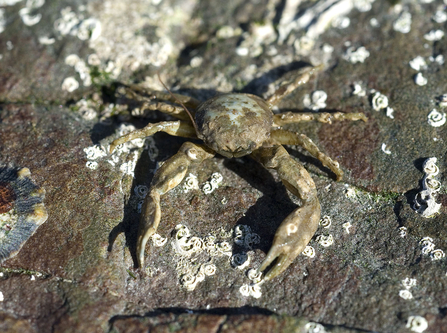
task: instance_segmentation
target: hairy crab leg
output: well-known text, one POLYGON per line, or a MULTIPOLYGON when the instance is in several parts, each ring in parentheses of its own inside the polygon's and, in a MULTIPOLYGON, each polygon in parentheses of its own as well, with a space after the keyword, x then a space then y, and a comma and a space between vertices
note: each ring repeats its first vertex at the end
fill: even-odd
POLYGON ((281 145, 276 146, 258 149, 252 153, 252 157, 262 164, 264 167, 276 170, 286 188, 302 200, 302 206, 294 210, 280 225, 274 237, 272 246, 258 270, 263 271, 273 264, 263 279, 269 280, 277 276, 283 272, 305 248, 317 230, 320 218, 320 206, 315 185, 311 177, 302 165, 293 159, 281 145))
POLYGON ((139 224, 137 243, 137 258, 139 267, 144 267, 144 252, 147 241, 157 230, 161 218, 160 197, 178 185, 184 178, 190 165, 194 163, 198 164, 207 159, 211 158, 216 154, 211 150, 203 145, 186 142, 181 147, 177 153, 162 164, 155 174, 151 184, 151 189, 145 199, 139 224))
POLYGON ((367 117, 362 113, 347 113, 339 112, 329 113, 325 112, 313 113, 311 112, 301 113, 285 112, 287 113, 274 114, 273 119, 274 125, 281 126, 287 124, 302 122, 313 121, 317 121, 323 123, 327 123, 332 124, 333 121, 337 121, 348 120, 354 121, 361 120, 365 122, 367 121, 367 117))
POLYGON ((291 82, 285 82, 275 91, 273 95, 266 100, 267 104, 271 107, 278 104, 284 97, 288 95, 300 86, 308 82, 311 76, 316 72, 320 71, 323 67, 323 65, 319 65, 314 67, 306 67, 300 70, 300 74, 291 82))
POLYGON ((172 94, 165 92, 146 89, 140 85, 131 85, 129 91, 136 91, 140 93, 143 93, 153 98, 157 99, 171 102, 176 103, 180 102, 184 104, 189 108, 196 109, 201 102, 198 100, 192 97, 180 94, 172 94))
POLYGON ((191 124, 180 121, 165 121, 167 122, 151 123, 141 129, 136 130, 122 136, 113 141, 110 145, 109 152, 112 153, 117 146, 121 144, 125 143, 131 140, 139 138, 144 138, 152 135, 158 132, 165 132, 171 135, 189 138, 197 138, 196 132, 194 128, 191 124))

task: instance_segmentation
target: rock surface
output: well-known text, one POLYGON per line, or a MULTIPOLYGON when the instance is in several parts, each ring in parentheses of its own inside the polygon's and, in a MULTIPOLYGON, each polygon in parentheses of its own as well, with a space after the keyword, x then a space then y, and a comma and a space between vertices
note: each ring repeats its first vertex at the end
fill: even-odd
POLYGON ((16 256, 0 263, 0 331, 7 332, 220 332, 246 331, 269 332, 328 332, 444 332, 447 325, 447 261, 443 255, 447 248, 447 155, 445 112, 447 85, 445 78, 446 37, 442 37, 447 17, 443 1, 364 1, 310 2, 265 0, 251 1, 127 1, 125 6, 118 1, 4 1, 0 1, 0 164, 30 168, 34 182, 46 190, 45 204, 49 217, 16 256), (143 83, 150 89, 163 90, 156 76, 157 72, 173 91, 204 100, 220 92, 241 91, 268 97, 279 84, 307 63, 324 64, 325 69, 281 102, 277 111, 303 111, 308 100, 328 111, 365 112, 369 122, 305 123, 285 127, 308 135, 325 153, 338 161, 346 176, 340 183, 333 180, 334 175, 300 147, 288 147, 289 153, 304 164, 316 182, 323 215, 331 218, 331 226, 321 226, 309 245, 316 251, 313 257, 300 255, 282 276, 263 284, 250 296, 241 293, 251 282, 246 271, 260 265, 280 223, 301 201, 286 191, 278 177, 248 158, 228 160, 218 156, 191 171, 199 186, 186 191, 183 184, 162 197, 162 220, 158 233, 168 239, 163 246, 147 246, 145 269, 136 269, 135 244, 141 197, 136 190, 148 187, 158 163, 173 155, 185 140, 160 133, 110 156, 102 148, 128 129, 169 118, 155 111, 145 119, 131 117, 129 111, 138 106, 116 94, 119 84, 143 83), (427 219, 414 211, 414 197, 422 190, 423 161, 436 156, 441 186, 435 201, 441 204, 439 214, 427 219), (187 227, 192 235, 215 244, 229 243, 229 252, 205 250, 187 257, 175 253, 174 245, 179 223, 187 227), (186 289, 184 270, 196 272, 210 263, 216 268, 191 290, 186 289), (253 237, 249 248, 234 243, 234 228, 239 225, 249 226, 253 237), (246 252, 251 262, 243 269, 233 268, 229 256, 246 252), (202 190, 216 172, 222 175, 222 182, 210 194, 202 190), (326 91, 327 100, 312 101, 313 91, 326 91), (418 71, 428 82, 423 86, 414 83, 418 71), (419 69, 413 60, 420 55, 425 63, 419 69), (434 108, 440 113, 429 122, 429 115, 434 108))

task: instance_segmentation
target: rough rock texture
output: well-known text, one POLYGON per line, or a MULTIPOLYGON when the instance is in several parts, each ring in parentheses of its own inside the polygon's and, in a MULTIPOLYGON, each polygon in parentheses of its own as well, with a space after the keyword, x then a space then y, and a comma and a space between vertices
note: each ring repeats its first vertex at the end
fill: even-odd
MULTIPOLYGON (((435 128, 427 122, 433 108, 446 115, 440 96, 447 93, 445 65, 439 55, 446 57, 446 36, 434 42, 427 34, 433 30, 445 31, 443 1, 374 1, 371 6, 338 10, 323 1, 311 2, 263 0, 205 1, 130 1, 123 7, 120 1, 48 1, 42 3, 0 1, 0 164, 30 168, 33 181, 46 190, 45 205, 50 216, 15 257, 0 263, 0 331, 5 332, 247 332, 323 332, 369 332, 412 332, 411 318, 419 316, 428 323, 425 332, 445 332, 447 325, 447 259, 441 255, 447 250, 447 156, 447 123, 435 128), (283 275, 261 286, 261 297, 244 296, 239 289, 250 282, 246 275, 247 269, 258 267, 270 247, 276 228, 301 201, 286 191, 275 173, 269 172, 249 158, 227 160, 218 156, 190 172, 197 177, 199 187, 185 192, 183 184, 162 197, 162 220, 158 233, 168 239, 163 247, 147 246, 145 269, 136 269, 135 244, 140 200, 134 190, 137 185, 149 185, 158 163, 175 154, 184 140, 161 133, 117 155, 89 155, 89 146, 107 146, 123 129, 124 120, 138 128, 168 117, 155 111, 145 119, 132 118, 128 111, 138 105, 126 105, 115 93, 116 83, 144 83, 149 88, 163 90, 155 74, 159 73, 171 90, 205 100, 219 92, 242 91, 267 97, 279 84, 307 63, 323 63, 326 68, 280 103, 279 111, 303 111, 305 95, 321 89, 327 93, 325 111, 365 112, 369 122, 307 123, 286 126, 307 135, 326 153, 339 162, 346 175, 341 183, 333 180, 334 175, 300 147, 288 147, 288 151, 310 171, 317 186, 323 215, 332 219, 330 227, 320 227, 310 244, 315 250, 315 257, 299 256, 283 275), (228 255, 213 256, 205 251, 186 259, 176 255, 172 245, 178 223, 187 226, 194 237, 216 236, 216 242, 229 241, 232 254, 247 252, 252 260, 245 269, 232 268, 228 255), (422 165, 427 157, 437 157, 440 214, 426 219, 412 209, 424 175, 422 165), (180 271, 184 264, 214 264, 217 270, 191 290, 185 289, 180 271), (235 244, 232 231, 236 225, 247 225, 261 238, 250 250, 235 244), (220 186, 208 195, 202 189, 217 171, 223 176, 220 186), (384 107, 374 111, 376 91, 386 96, 394 113, 384 107), (352 53, 363 45, 370 55, 356 63, 352 53), (420 55, 427 65, 415 71, 408 63, 420 55), (419 71, 428 80, 425 86, 416 85, 415 76, 419 71), (305 13, 312 13, 314 19, 304 28, 300 25, 305 13), (405 13, 411 13, 411 29, 404 34, 405 29, 405 13), (333 244, 325 248, 320 237, 332 235, 333 244), (343 27, 342 17, 351 19, 348 27, 343 27), (366 93, 353 94, 355 84, 366 93), (432 247, 420 241, 429 236, 432 247), (305 31, 314 31, 311 40, 305 31)), ((353 1, 341 1, 345 8, 352 8, 353 1)))

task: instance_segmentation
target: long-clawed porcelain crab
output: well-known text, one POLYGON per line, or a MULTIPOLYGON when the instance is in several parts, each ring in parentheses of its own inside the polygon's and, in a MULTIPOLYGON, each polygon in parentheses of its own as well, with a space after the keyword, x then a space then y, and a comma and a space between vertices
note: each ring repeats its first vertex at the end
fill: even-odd
MULTIPOLYGON (((110 146, 110 153, 117 146, 133 139, 147 137, 161 131, 176 136, 202 140, 204 144, 185 142, 176 154, 163 163, 154 176, 143 206, 139 226, 137 244, 137 258, 139 266, 143 268, 145 247, 149 238, 156 232, 161 218, 160 197, 181 183, 187 173, 190 166, 211 158, 217 153, 229 158, 249 155, 268 169, 275 169, 287 189, 302 200, 302 206, 294 210, 280 225, 275 235, 272 246, 258 270, 265 271, 264 280, 270 280, 284 271, 305 248, 317 230, 320 218, 320 207, 314 182, 303 166, 289 155, 282 145, 300 145, 325 166, 334 172, 339 181, 343 175, 338 163, 319 151, 318 147, 304 134, 289 131, 281 128, 281 125, 314 120, 325 123, 330 123, 335 120, 368 120, 363 113, 291 113, 273 114, 272 107, 298 87, 308 81, 311 75, 322 67, 305 67, 292 82, 280 86, 271 97, 266 100, 254 95, 242 93, 229 93, 216 96, 202 103, 190 97, 176 94, 153 91, 139 91, 147 94, 145 108, 151 110, 157 110, 171 115, 181 120, 150 123, 145 127, 127 134, 113 141, 110 146)), ((126 89, 127 96, 136 95, 136 87, 126 89)))

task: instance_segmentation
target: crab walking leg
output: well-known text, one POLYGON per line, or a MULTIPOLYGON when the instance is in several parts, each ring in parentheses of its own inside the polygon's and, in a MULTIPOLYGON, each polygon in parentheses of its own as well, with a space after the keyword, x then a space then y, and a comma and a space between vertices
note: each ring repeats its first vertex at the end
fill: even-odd
POLYGON ((319 160, 324 166, 329 168, 336 176, 338 182, 343 178, 343 171, 341 170, 337 161, 335 161, 320 151, 310 138, 303 134, 300 134, 282 129, 280 129, 271 131, 271 139, 274 143, 278 144, 287 145, 300 145, 306 150, 313 156, 319 160))
MULTIPOLYGON (((139 101, 142 103, 140 108, 132 109, 132 116, 144 117, 148 116, 151 112, 156 110, 170 115, 182 120, 190 121, 189 116, 182 106, 168 103, 170 101, 176 103, 179 102, 175 100, 171 101, 174 98, 167 93, 146 91, 140 87, 136 86, 133 89, 128 87, 122 86, 117 89, 117 93, 133 101, 139 101)), ((176 97, 183 103, 189 107, 190 112, 196 108, 199 103, 197 100, 181 95, 175 94, 176 97)))
POLYGON ((187 123, 180 121, 165 121, 167 122, 151 123, 141 129, 136 130, 124 135, 113 141, 110 145, 109 152, 112 153, 116 147, 121 144, 125 143, 131 140, 139 138, 144 138, 152 135, 158 132, 165 132, 171 135, 189 138, 197 138, 195 130, 193 126, 187 123))
POLYGON ((365 122, 367 121, 367 117, 362 113, 342 113, 344 112, 326 113, 328 112, 314 113, 309 112, 307 113, 299 113, 288 112, 284 113, 276 114, 273 117, 273 121, 276 126, 281 126, 286 124, 302 122, 313 121, 317 121, 323 123, 327 123, 332 124, 333 121, 337 121, 348 120, 354 121, 361 120, 365 122))
POLYGON ((302 206, 293 211, 280 225, 274 237, 273 244, 267 255, 258 270, 263 271, 273 263, 272 267, 266 274, 264 280, 270 280, 283 272, 305 248, 317 230, 320 218, 320 206, 315 185, 311 177, 302 165, 293 159, 281 145, 277 145, 269 148, 260 148, 251 155, 266 168, 275 169, 278 173, 283 183, 289 191, 301 198, 302 202, 302 206))
POLYGON ((192 97, 180 94, 171 94, 166 92, 156 91, 146 89, 138 85, 131 85, 129 90, 128 88, 129 93, 133 93, 137 92, 142 93, 154 98, 161 100, 168 101, 173 103, 177 103, 179 101, 189 107, 194 109, 198 107, 198 105, 202 103, 198 100, 192 97))
POLYGON ((139 226, 137 241, 137 258, 139 267, 144 267, 144 252, 147 241, 157 231, 161 216, 160 197, 178 185, 184 178, 190 165, 194 163, 200 163, 207 159, 211 158, 216 154, 211 150, 203 145, 187 142, 182 145, 177 154, 168 159, 156 172, 152 181, 150 192, 146 197, 142 210, 139 226))
POLYGON ((320 71, 323 67, 323 65, 319 65, 315 67, 306 67, 302 69, 300 74, 297 76, 293 82, 287 82, 283 84, 275 91, 273 95, 266 100, 267 104, 271 107, 279 103, 284 97, 288 95, 300 86, 308 82, 311 76, 316 72, 320 71))

